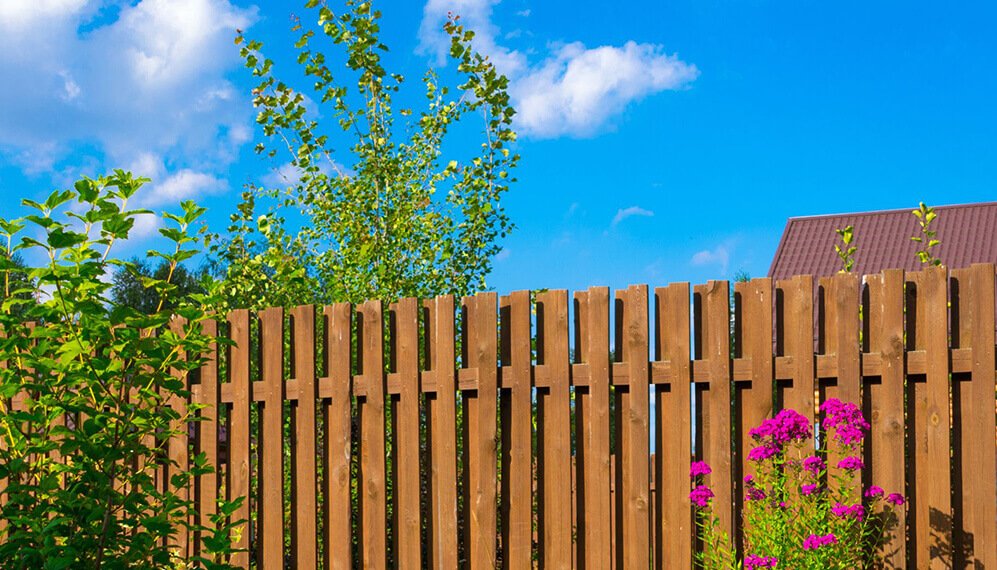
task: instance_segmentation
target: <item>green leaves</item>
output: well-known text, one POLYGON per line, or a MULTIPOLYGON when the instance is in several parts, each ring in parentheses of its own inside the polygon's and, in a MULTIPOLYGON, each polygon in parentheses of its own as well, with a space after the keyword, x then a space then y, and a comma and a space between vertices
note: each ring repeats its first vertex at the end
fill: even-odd
POLYGON ((838 271, 841 273, 851 273, 855 262, 854 258, 857 248, 851 245, 854 238, 854 226, 850 225, 845 228, 835 230, 842 243, 834 246, 836 253, 843 264, 842 269, 838 271))
POLYGON ((937 218, 937 214, 933 208, 926 206, 925 202, 920 202, 918 209, 913 210, 912 214, 917 218, 921 234, 913 236, 910 239, 915 242, 921 244, 921 248, 915 254, 918 261, 924 265, 937 266, 941 265, 942 261, 934 255, 933 250, 936 246, 940 245, 940 240, 936 239, 937 232, 931 229, 932 222, 937 218))
MULTIPOLYGON (((190 472, 171 465, 171 484, 157 489, 144 466, 170 463, 162 443, 173 436, 186 436, 186 423, 166 403, 172 396, 188 397, 184 375, 198 366, 209 341, 199 328, 214 300, 203 294, 195 301, 180 295, 175 280, 179 263, 198 253, 190 230, 205 210, 192 203, 183 204, 180 213, 166 216, 168 237, 174 241, 174 252, 156 253, 166 261, 167 273, 146 282, 158 295, 158 304, 144 313, 108 299, 112 271, 137 271, 137 264, 113 260, 110 256, 114 242, 127 236, 141 210, 127 210, 127 203, 147 181, 120 170, 108 176, 79 180, 72 189, 53 192, 43 203, 24 201, 37 212, 14 221, 0 220, 8 246, 0 251, 0 277, 3 285, 0 324, 0 399, 19 402, 16 409, 0 404, 0 476, 5 477, 8 500, 0 507, 0 517, 9 523, 0 538, 0 568, 171 568, 170 552, 162 547, 181 526, 192 527, 193 504, 178 488, 190 481, 190 472), (45 260, 31 267, 19 256, 24 249, 28 259, 45 260), (14 246, 15 235, 24 230, 33 237, 24 237, 14 246), (163 301, 178 297, 170 306, 163 301)), ((210 531, 201 567, 223 568, 211 552, 230 552, 229 521, 210 531)), ((194 466, 201 472, 211 469, 202 460, 194 466)))

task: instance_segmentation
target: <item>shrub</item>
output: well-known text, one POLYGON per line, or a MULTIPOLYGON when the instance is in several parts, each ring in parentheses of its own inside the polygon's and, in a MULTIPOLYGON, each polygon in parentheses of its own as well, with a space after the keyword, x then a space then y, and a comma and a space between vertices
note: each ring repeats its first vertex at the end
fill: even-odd
MULTIPOLYGON (((146 212, 127 209, 128 201, 146 181, 119 170, 109 177, 79 180, 73 190, 56 191, 43 203, 24 201, 35 212, 19 220, 0 220, 0 232, 6 236, 6 253, 0 257, 0 271, 5 286, 0 321, 0 487, 7 499, 0 503, 0 568, 174 568, 178 563, 174 547, 178 528, 200 531, 203 555, 184 562, 194 567, 221 568, 232 528, 217 518, 213 529, 194 525, 192 495, 185 491, 194 476, 211 471, 202 454, 193 457, 189 470, 170 463, 164 445, 173 436, 184 437, 197 406, 172 408, 170 398, 187 398, 185 374, 198 367, 211 339, 202 334, 200 324, 206 317, 204 295, 179 301, 171 312, 162 310, 177 288, 169 281, 178 263, 196 254, 189 229, 204 210, 186 202, 180 215, 163 214, 172 226, 159 231, 176 245, 172 253, 153 253, 171 266, 165 279, 147 278, 143 284, 161 297, 158 308, 149 315, 109 300, 112 267, 135 272, 134 264, 112 259, 113 245, 127 238, 138 216, 146 212), (39 265, 28 264, 28 279, 8 280, 11 271, 23 271, 11 262, 20 256, 39 265), (31 228, 18 242, 14 239, 24 228, 31 228)), ((222 503, 218 512, 231 513, 232 504, 222 503)))
MULTIPOLYGON (((794 410, 785 410, 748 432, 757 445, 748 452, 748 459, 754 467, 754 475, 745 475, 744 483, 745 492, 742 517, 744 557, 738 561, 730 538, 718 529, 718 518, 712 513, 713 491, 704 484, 697 485, 690 496, 694 506, 704 548, 698 555, 699 565, 708 570, 743 568, 749 570, 768 568, 816 569, 853 569, 875 565, 880 549, 899 522, 892 507, 903 504, 903 496, 894 492, 887 496, 882 488, 873 485, 861 490, 861 444, 869 425, 855 405, 832 399, 821 405, 823 437, 816 454, 809 443, 814 434, 811 422, 794 410)), ((695 481, 711 472, 708 464, 696 462, 689 473, 695 481)))

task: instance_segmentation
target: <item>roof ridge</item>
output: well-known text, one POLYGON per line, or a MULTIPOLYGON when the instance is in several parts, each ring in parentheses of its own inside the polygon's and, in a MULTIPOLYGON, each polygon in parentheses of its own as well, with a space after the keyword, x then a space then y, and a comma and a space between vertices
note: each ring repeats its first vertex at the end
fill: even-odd
MULTIPOLYGON (((913 208, 898 208, 894 209, 889 209, 868 211, 810 215, 789 217, 787 221, 790 222, 801 220, 806 220, 823 218, 846 217, 860 217, 889 214, 908 213, 913 211, 913 208)), ((997 206, 997 201, 992 201, 988 202, 982 202, 959 204, 950 204, 932 207, 937 210, 945 210, 997 206)))

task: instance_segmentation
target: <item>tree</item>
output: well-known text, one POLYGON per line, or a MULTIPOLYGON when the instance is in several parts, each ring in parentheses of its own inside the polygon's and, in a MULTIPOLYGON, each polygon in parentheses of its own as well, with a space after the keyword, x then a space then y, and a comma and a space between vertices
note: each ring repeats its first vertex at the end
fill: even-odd
POLYGON ((403 296, 464 295, 484 288, 492 257, 501 250, 498 242, 512 227, 499 199, 508 189, 519 157, 510 148, 517 138, 511 126, 514 111, 507 95, 508 80, 471 47, 473 34, 452 17, 445 26, 458 87, 449 87, 433 69, 422 75, 426 107, 416 114, 410 108, 395 108, 395 96, 402 97, 403 76, 386 71, 383 59, 389 49, 379 40, 381 14, 370 1, 347 0, 341 14, 315 0, 306 3, 316 25, 295 24, 297 61, 306 77, 315 81, 309 97, 276 76, 275 63, 264 55, 262 42, 237 37, 246 66, 259 81, 252 94, 263 136, 255 151, 270 159, 283 162, 286 188, 248 185, 224 241, 218 235, 213 251, 229 306, 248 307, 377 299, 392 300, 403 296), (346 65, 336 70, 318 44, 321 39, 332 46, 346 65), (466 119, 479 115, 482 125, 475 135, 466 119), (469 146, 452 140, 452 135, 480 140, 469 146), (342 74, 354 79, 349 87, 342 74))
POLYGON ((205 293, 205 288, 200 279, 202 275, 191 272, 179 264, 174 267, 167 261, 162 259, 154 266, 146 260, 132 258, 128 264, 114 273, 110 294, 113 302, 117 305, 132 307, 144 314, 152 314, 159 310, 172 311, 178 304, 192 295, 205 293), (174 288, 165 299, 149 284, 156 281, 169 282, 174 288))

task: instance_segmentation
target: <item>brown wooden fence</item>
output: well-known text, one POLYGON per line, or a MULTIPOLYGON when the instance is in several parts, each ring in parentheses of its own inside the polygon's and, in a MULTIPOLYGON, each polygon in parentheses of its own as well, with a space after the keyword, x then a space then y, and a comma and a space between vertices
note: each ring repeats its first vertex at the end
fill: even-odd
MULTIPOLYGON (((704 285, 634 286, 614 293, 599 286, 570 296, 564 291, 485 293, 464 299, 403 300, 384 309, 380 303, 231 313, 225 322, 206 326, 235 341, 191 378, 192 400, 206 405, 189 446, 220 466, 219 474, 199 478, 191 489, 206 524, 218 493, 250 499, 235 516, 252 522, 239 536, 238 566, 263 568, 514 568, 689 568, 695 547, 688 467, 694 456, 709 461, 723 528, 734 528, 746 461, 747 429, 786 406, 813 417, 815 405, 829 396, 861 403, 873 426, 865 447, 871 482, 907 494, 906 533, 898 533, 892 567, 997 569, 997 421, 995 406, 995 267, 987 264, 949 273, 942 267, 911 274, 896 270, 866 277, 844 274, 816 282, 808 275, 774 283, 766 278, 733 285, 717 280, 704 285)), ((187 448, 181 440, 170 447, 172 458, 183 465, 187 448)), ((196 537, 178 536, 181 550, 197 549, 196 537)))

